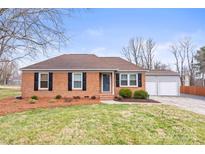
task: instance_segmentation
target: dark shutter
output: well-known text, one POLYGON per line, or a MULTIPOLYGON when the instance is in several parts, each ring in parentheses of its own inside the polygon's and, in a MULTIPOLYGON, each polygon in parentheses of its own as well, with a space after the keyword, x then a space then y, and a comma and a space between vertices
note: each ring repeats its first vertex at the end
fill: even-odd
POLYGON ((116 87, 119 87, 119 74, 117 72, 116 77, 116 87))
POLYGON ((68 75, 68 91, 72 91, 72 73, 69 72, 68 75))
POLYGON ((83 91, 86 91, 86 72, 83 72, 83 89, 82 87, 83 91))
POLYGON ((53 87, 53 73, 51 72, 49 72, 49 86, 48 90, 51 91, 52 91, 53 87))
POLYGON ((35 74, 34 72, 34 91, 38 91, 38 85, 39 79, 39 75, 37 74, 40 74, 36 72, 35 74))
POLYGON ((142 74, 140 72, 138 75, 138 87, 142 87, 142 74))

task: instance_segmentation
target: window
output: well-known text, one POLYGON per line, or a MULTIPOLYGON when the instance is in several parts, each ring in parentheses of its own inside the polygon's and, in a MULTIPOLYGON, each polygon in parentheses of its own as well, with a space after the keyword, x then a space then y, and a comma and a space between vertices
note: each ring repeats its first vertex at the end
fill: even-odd
POLYGON ((137 85, 136 82, 137 84, 136 78, 136 74, 130 74, 130 76, 129 80, 130 86, 136 86, 137 85))
POLYGON ((131 74, 127 73, 125 74, 120 74, 120 86, 122 87, 137 86, 137 81, 138 79, 137 74, 129 73, 131 74))
POLYGON ((82 73, 80 72, 81 73, 77 72, 79 73, 73 73, 73 83, 72 86, 73 84, 73 89, 82 89, 82 73))
POLYGON ((49 78, 48 73, 39 73, 39 82, 40 80, 39 85, 39 89, 48 89, 48 76, 49 78))
POLYGON ((128 74, 121 74, 121 80, 120 81, 122 86, 127 86, 128 84, 128 74))

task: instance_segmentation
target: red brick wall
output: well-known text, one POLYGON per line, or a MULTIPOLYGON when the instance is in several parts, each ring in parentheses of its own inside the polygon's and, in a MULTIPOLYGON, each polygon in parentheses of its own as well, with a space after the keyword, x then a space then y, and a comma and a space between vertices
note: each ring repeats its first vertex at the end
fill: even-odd
MULTIPOLYGON (((63 96, 64 97, 69 97, 78 96, 82 97, 87 96, 99 96, 101 92, 101 84, 99 72, 87 72, 87 81, 86 85, 87 85, 86 91, 80 90, 76 90, 68 91, 68 72, 66 71, 53 71, 53 89, 52 91, 42 90, 34 91, 34 71, 23 71, 22 74, 22 83, 21 87, 22 91, 22 96, 25 97, 30 97, 34 95, 36 95, 39 97, 54 97, 59 94, 63 96)), ((140 89, 145 89, 145 76, 143 72, 142 75, 142 87, 138 88, 139 87, 128 88, 131 89, 133 91, 140 89)), ((118 95, 119 91, 122 88, 118 87, 115 87, 115 95, 118 95)), ((115 80, 114 83, 116 84, 115 80)))
POLYGON ((57 71, 53 72, 53 89, 52 91, 42 90, 34 91, 34 72, 32 71, 23 71, 22 74, 22 96, 25 97, 29 97, 35 95, 36 95, 39 97, 53 97, 59 94, 65 97, 82 96, 80 97, 87 96, 94 96, 99 95, 100 90, 99 83, 99 72, 87 72, 87 87, 86 91, 78 90, 76 90, 68 91, 68 75, 67 71, 57 71))

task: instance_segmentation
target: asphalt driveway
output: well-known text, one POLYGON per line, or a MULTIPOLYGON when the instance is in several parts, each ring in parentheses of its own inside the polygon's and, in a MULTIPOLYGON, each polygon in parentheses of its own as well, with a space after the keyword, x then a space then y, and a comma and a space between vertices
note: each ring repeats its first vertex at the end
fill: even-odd
POLYGON ((183 109, 184 109, 195 112, 195 113, 204 114, 205 116, 205 97, 200 96, 188 95, 184 95, 184 94, 178 97, 164 96, 151 96, 150 98, 158 101, 164 104, 173 105, 174 105, 183 109))

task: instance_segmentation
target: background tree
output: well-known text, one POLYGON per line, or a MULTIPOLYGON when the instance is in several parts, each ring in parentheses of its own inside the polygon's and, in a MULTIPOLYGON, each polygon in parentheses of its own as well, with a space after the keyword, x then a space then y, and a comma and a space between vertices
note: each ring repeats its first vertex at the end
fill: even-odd
POLYGON ((0 64, 0 84, 7 85, 10 78, 18 73, 18 66, 16 62, 12 61, 12 62, 8 60, 6 62, 6 58, 5 61, 1 63, 0 64))
POLYGON ((167 64, 163 64, 163 63, 159 61, 155 61, 153 67, 153 69, 158 70, 171 70, 170 66, 167 64))
POLYGON ((0 62, 2 62, 6 56, 7 60, 13 61, 27 56, 33 57, 41 53, 45 54, 49 49, 60 49, 61 45, 65 44, 68 39, 62 26, 62 17, 70 15, 73 9, 0 9, 0 62))
POLYGON ((185 81, 185 75, 187 74, 189 76, 190 80, 190 85, 193 85, 194 83, 194 70, 195 72, 194 63, 194 46, 190 38, 184 38, 174 43, 173 42, 170 46, 170 50, 173 55, 174 55, 176 68, 177 72, 181 75, 180 76, 181 85, 184 85, 185 81))
POLYGON ((199 71, 197 73, 202 76, 203 84, 204 87, 205 85, 205 47, 203 47, 198 50, 197 51, 196 56, 195 54, 196 63, 197 64, 195 64, 199 71))
POLYGON ((2 8, 0 11, 0 70, 0 77, 1 83, 7 83, 9 78, 16 69, 18 65, 17 66, 17 61, 22 59, 26 57, 30 57, 33 58, 40 54, 46 55, 49 51, 60 50, 61 46, 65 45, 69 39, 63 26, 63 18, 69 17, 73 14, 74 10, 72 9, 29 9, 31 8, 25 9, 12 9, 2 8))
POLYGON ((122 51, 122 55, 130 62, 132 62, 146 69, 151 70, 153 68, 154 56, 154 51, 156 47, 156 43, 152 40, 154 39, 148 39, 146 40, 141 37, 138 37, 130 39, 129 43, 127 47, 123 47, 122 51))

